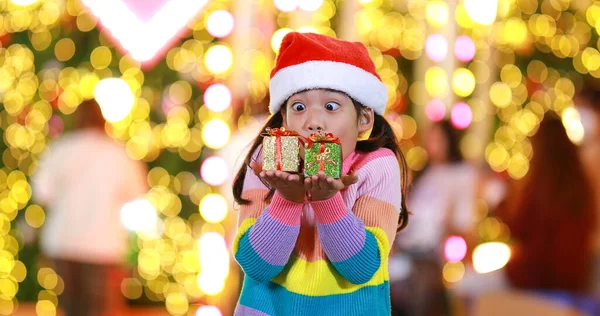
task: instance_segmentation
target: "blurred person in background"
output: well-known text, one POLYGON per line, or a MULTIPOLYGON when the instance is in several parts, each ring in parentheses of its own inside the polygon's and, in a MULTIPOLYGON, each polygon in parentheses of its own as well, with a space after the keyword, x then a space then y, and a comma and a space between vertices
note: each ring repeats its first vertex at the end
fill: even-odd
POLYGON ((595 233, 594 244, 593 248, 594 252, 594 264, 595 276, 591 282, 596 299, 600 301, 600 164, 598 163, 600 160, 600 84, 596 81, 589 81, 584 84, 583 90, 575 97, 575 104, 580 114, 581 120, 584 130, 584 139, 580 146, 580 154, 584 167, 585 171, 589 177, 594 190, 597 223, 595 233))
POLYGON ((512 256, 505 269, 505 275, 510 285, 518 289, 535 290, 557 290, 575 293, 583 293, 589 290, 589 283, 592 273, 592 241, 596 217, 594 194, 583 165, 578 155, 578 149, 568 137, 562 122, 552 114, 548 113, 542 122, 537 133, 532 137, 533 155, 528 174, 521 180, 513 182, 512 189, 503 203, 497 210, 497 215, 509 226, 512 242, 512 256))
POLYGON ((64 281, 64 291, 59 300, 59 304, 68 316, 99 315, 119 315, 119 310, 125 306, 125 300, 121 293, 120 284, 124 275, 124 264, 127 246, 127 233, 120 219, 120 210, 123 205, 140 197, 147 192, 146 170, 143 164, 129 158, 124 147, 112 140, 105 132, 105 122, 100 107, 92 100, 81 104, 74 115, 74 130, 61 136, 51 144, 43 156, 33 177, 34 199, 47 207, 47 220, 41 231, 40 244, 43 255, 49 260, 64 281))
POLYGON ((451 314, 449 300, 442 278, 442 267, 444 263, 443 248, 446 238, 452 235, 459 235, 470 241, 474 222, 474 211, 478 179, 477 169, 463 160, 459 145, 460 135, 449 121, 441 121, 432 125, 425 138, 424 146, 428 155, 428 165, 414 178, 412 191, 407 202, 412 212, 410 223, 404 231, 400 232, 396 240, 397 253, 390 261, 390 279, 397 280, 392 285, 392 302, 396 315, 422 316, 451 314))

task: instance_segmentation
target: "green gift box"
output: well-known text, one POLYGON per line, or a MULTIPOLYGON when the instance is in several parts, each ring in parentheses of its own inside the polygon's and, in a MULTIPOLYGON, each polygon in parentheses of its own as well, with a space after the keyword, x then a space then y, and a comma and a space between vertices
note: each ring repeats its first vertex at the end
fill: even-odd
POLYGON ((339 139, 330 133, 317 133, 310 136, 308 141, 305 144, 305 150, 304 173, 305 177, 311 177, 323 171, 326 177, 330 177, 338 179, 342 176, 342 152, 341 143, 339 139))

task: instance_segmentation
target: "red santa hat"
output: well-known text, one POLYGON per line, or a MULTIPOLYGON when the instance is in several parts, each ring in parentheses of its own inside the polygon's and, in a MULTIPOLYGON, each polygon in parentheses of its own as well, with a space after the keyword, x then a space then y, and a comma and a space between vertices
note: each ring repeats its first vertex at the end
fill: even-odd
POLYGON ((375 113, 382 115, 385 111, 388 95, 387 88, 380 78, 364 44, 357 42, 349 42, 318 34, 291 32, 283 38, 274 68, 271 73, 270 90, 270 111, 273 115, 278 112, 286 100, 297 92, 313 89, 332 89, 345 93, 349 96, 363 105, 373 109, 375 113))

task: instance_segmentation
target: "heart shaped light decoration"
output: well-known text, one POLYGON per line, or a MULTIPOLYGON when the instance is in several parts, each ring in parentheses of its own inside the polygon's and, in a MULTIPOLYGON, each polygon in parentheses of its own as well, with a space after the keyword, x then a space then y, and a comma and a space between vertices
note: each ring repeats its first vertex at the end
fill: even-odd
POLYGON ((110 35, 115 41, 118 47, 134 59, 140 62, 146 67, 154 63, 181 35, 186 30, 186 26, 204 7, 208 0, 81 0, 94 16, 98 18, 101 26, 108 30, 110 35))

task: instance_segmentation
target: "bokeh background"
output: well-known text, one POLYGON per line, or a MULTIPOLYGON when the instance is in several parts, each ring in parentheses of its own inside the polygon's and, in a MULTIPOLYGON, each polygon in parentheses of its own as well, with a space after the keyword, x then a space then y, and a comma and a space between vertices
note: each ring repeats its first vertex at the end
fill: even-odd
MULTIPOLYGON (((535 151, 531 139, 546 116, 560 120, 569 139, 579 149, 588 137, 596 141, 585 119, 597 115, 576 103, 580 90, 600 77, 600 1, 576 0, 173 0, 0 0, 0 255, 0 315, 61 315, 58 306, 65 282, 40 251, 40 234, 51 212, 37 198, 32 182, 46 149, 77 125, 73 112, 90 100, 98 103, 106 120, 105 132, 126 150, 129 157, 144 164, 147 193, 115 210, 129 235, 120 292, 127 300, 127 314, 188 315, 232 315, 243 276, 231 255, 231 245, 236 229, 236 207, 231 199, 230 183, 241 162, 243 148, 258 134, 267 115, 269 77, 281 38, 289 31, 316 32, 366 44, 390 95, 386 116, 397 132, 414 179, 425 174, 434 161, 427 144, 428 130, 447 119, 458 136, 457 149, 469 166, 466 179, 451 176, 445 192, 458 198, 466 229, 439 237, 436 247, 441 249, 440 279, 456 314, 468 313, 482 290, 495 282, 481 279, 503 270, 511 258, 511 228, 494 211, 515 184, 527 177, 535 151)), ((582 312, 596 311, 592 292, 573 297, 546 296, 542 305, 557 302, 582 312)), ((389 265, 394 280, 402 280, 410 271, 400 255, 389 265)), ((504 294, 508 303, 530 298, 526 294, 504 294)), ((415 227, 433 230, 436 224, 415 220, 415 227)), ((411 212, 418 216, 422 204, 414 203, 411 212)), ((406 246, 400 232, 398 254, 406 246)), ((447 217, 445 208, 430 211, 447 217)), ((417 228, 406 235, 419 236, 417 228)))

